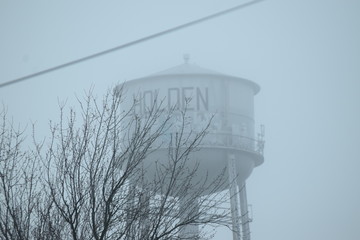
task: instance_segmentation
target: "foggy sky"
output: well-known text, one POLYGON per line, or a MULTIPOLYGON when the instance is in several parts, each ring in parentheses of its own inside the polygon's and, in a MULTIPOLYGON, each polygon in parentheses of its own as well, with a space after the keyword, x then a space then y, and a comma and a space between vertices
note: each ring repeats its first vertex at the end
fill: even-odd
MULTIPOLYGON (((58 103, 66 101, 69 106, 76 105, 76 96, 81 98, 86 90, 92 88, 99 97, 109 88, 121 82, 150 74, 181 64, 183 53, 190 53, 192 63, 227 74, 247 78, 259 84, 262 89, 255 98, 256 124, 265 124, 266 129, 265 162, 253 172, 247 182, 248 201, 253 207, 252 239, 302 240, 307 239, 341 239, 360 240, 360 43, 360 1, 354 0, 292 0, 269 0, 251 7, 215 20, 114 53, 110 55, 21 83, 0 89, 0 100, 16 123, 24 125, 35 122, 39 138, 49 135, 48 125, 50 119, 59 120, 58 103)), ((32 1, 0 0, 0 83, 119 45, 238 4, 245 1, 221 0, 85 1, 32 1)), ((221 228, 214 239, 231 239, 231 231, 221 228)))

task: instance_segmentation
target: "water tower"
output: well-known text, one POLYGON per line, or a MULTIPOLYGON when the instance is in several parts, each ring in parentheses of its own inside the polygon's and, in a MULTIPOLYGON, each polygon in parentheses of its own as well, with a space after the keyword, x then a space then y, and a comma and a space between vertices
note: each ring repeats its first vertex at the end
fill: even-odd
MULTIPOLYGON (((199 163, 200 178, 203 173, 209 176, 218 176, 219 170, 226 168, 226 176, 229 180, 229 184, 221 190, 229 189, 231 198, 230 202, 232 215, 233 239, 240 240, 241 236, 243 240, 250 240, 249 217, 246 193, 246 180, 250 175, 254 167, 261 165, 263 161, 263 146, 262 133, 255 140, 254 97, 261 89, 256 83, 242 78, 223 74, 188 63, 188 57, 183 64, 155 74, 126 82, 125 87, 125 92, 128 100, 137 95, 138 101, 134 109, 141 115, 153 103, 155 98, 163 99, 163 107, 169 109, 176 105, 180 110, 186 106, 187 113, 191 118, 195 129, 199 126, 203 126, 211 120, 211 124, 208 129, 208 133, 201 143, 201 149, 191 156, 199 163), (190 97, 192 101, 187 101, 190 97)), ((167 161, 168 149, 164 147, 156 150, 147 160, 150 164, 146 167, 151 173, 151 162, 160 159, 167 161)), ((131 101, 125 101, 126 106, 134 103, 131 101)))

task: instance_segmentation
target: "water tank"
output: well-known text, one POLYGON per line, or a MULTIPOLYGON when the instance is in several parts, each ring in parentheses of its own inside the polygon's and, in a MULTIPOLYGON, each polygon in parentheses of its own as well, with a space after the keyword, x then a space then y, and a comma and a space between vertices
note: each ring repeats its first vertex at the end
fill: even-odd
MULTIPOLYGON (((190 166, 199 163, 199 169, 194 182, 207 177, 210 181, 221 173, 223 169, 228 167, 228 158, 229 154, 235 157, 235 165, 238 178, 240 182, 245 181, 255 167, 263 163, 262 148, 255 139, 254 102, 254 96, 261 90, 256 83, 243 78, 223 74, 185 62, 186 63, 149 76, 128 81, 124 84, 126 97, 123 107, 130 108, 133 103, 133 98, 139 99, 134 108, 135 112, 140 116, 145 116, 148 108, 153 104, 155 99, 162 100, 162 108, 168 110, 174 107, 183 110, 186 106, 186 114, 191 120, 191 129, 195 131, 200 130, 211 120, 208 132, 201 144, 201 149, 191 154, 190 166)), ((155 172, 155 162, 168 161, 168 145, 164 145, 148 156, 145 162, 148 176, 153 176, 155 172)), ((226 170, 224 177, 228 178, 226 170)))

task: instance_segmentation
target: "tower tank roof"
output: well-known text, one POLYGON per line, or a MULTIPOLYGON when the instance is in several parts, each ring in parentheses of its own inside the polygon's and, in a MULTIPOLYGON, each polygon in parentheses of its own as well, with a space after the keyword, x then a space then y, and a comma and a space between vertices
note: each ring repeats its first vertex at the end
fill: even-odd
POLYGON ((186 63, 167 69, 151 75, 149 76, 154 76, 173 75, 224 75, 224 74, 198 66, 194 64, 186 63))
POLYGON ((184 63, 182 64, 174 67, 155 73, 148 76, 139 78, 130 81, 139 81, 147 79, 167 77, 176 76, 207 76, 223 78, 228 79, 232 79, 243 82, 250 85, 253 89, 254 90, 254 94, 257 94, 260 90, 260 86, 254 82, 251 81, 246 79, 234 76, 221 73, 216 71, 201 67, 195 64, 188 63, 184 63))

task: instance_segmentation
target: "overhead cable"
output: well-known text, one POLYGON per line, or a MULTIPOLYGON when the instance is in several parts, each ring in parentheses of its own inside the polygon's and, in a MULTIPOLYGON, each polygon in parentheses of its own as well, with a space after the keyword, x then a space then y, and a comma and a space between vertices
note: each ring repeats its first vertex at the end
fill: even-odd
POLYGON ((253 1, 241 4, 226 10, 221 11, 193 21, 171 28, 148 36, 126 43, 109 49, 74 60, 66 63, 49 68, 38 72, 5 82, 0 84, 0 88, 24 81, 52 72, 74 65, 111 53, 137 44, 171 33, 192 26, 227 14, 250 6, 265 0, 253 0, 253 1))

